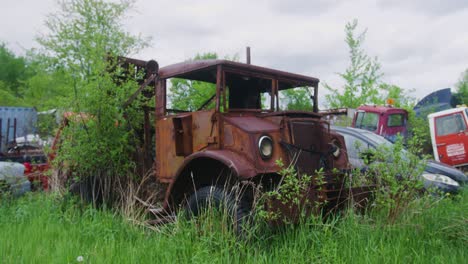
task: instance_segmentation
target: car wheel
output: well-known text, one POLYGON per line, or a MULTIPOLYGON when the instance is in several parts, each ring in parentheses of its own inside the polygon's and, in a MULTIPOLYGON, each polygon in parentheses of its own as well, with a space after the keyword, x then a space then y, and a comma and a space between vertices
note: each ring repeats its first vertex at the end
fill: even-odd
POLYGON ((227 213, 231 222, 233 229, 237 235, 245 236, 246 232, 250 225, 252 218, 251 216, 252 206, 250 197, 244 193, 239 194, 235 191, 231 192, 217 186, 206 186, 200 188, 189 197, 185 210, 189 218, 193 218, 198 216, 204 212, 204 210, 219 209, 227 213))

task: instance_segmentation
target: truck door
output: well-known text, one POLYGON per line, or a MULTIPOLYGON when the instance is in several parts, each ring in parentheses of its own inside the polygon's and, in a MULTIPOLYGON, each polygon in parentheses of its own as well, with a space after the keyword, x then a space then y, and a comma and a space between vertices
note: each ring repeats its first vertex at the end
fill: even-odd
POLYGON ((468 156, 466 152, 468 151, 468 135, 466 119, 463 111, 453 113, 441 116, 435 117, 435 129, 436 133, 435 137, 436 145, 440 161, 453 166, 459 166, 468 162, 468 156))

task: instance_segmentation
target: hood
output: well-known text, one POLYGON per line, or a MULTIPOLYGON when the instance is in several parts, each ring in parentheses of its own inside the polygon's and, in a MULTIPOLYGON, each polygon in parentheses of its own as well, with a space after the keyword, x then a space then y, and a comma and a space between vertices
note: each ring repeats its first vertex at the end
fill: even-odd
POLYGON ((453 167, 437 161, 431 160, 427 162, 427 163, 425 171, 429 173, 445 175, 458 182, 462 185, 467 184, 468 182, 468 178, 464 173, 457 169, 453 167))
POLYGON ((253 116, 239 116, 235 117, 234 116, 230 117, 225 117, 225 121, 241 129, 250 133, 254 133, 269 132, 276 131, 280 129, 279 125, 276 124, 268 120, 261 118, 253 116))

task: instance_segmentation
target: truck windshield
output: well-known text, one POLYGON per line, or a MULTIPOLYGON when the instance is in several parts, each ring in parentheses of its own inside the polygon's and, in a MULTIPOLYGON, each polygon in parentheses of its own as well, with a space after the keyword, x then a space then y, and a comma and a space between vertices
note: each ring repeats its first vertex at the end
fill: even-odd
POLYGON ((378 114, 374 113, 363 112, 359 112, 357 113, 356 124, 356 128, 359 128, 364 129, 369 131, 373 131, 377 130, 379 118, 378 114))
POLYGON ((466 130, 466 125, 464 121, 464 119, 461 112, 445 116, 437 117, 436 120, 436 126, 437 134, 438 136, 442 136, 451 134, 455 134, 466 130))
POLYGON ((387 125, 389 127, 394 127, 403 126, 405 122, 403 114, 391 114, 388 116, 388 120, 387 125))

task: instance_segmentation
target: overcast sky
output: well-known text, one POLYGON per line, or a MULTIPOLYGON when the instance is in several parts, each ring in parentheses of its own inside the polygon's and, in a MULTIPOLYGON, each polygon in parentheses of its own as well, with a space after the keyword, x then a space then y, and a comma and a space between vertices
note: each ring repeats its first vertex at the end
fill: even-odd
MULTIPOLYGON (((152 47, 133 56, 144 60, 155 59, 162 66, 182 61, 204 52, 215 52, 222 57, 238 54, 241 61, 245 61, 245 47, 250 46, 252 50, 252 63, 259 65, 313 76, 333 86, 339 86, 343 83, 336 74, 345 70, 349 62, 348 51, 344 39, 344 25, 356 17, 359 21, 359 30, 367 29, 367 38, 364 46, 369 56, 377 56, 382 66, 385 81, 407 89, 416 89, 412 96, 420 98, 440 88, 453 87, 463 71, 468 68, 468 0, 308 0, 250 0, 225 1, 219 0, 193 1, 185 0, 139 0, 125 23, 129 32, 152 37, 152 47)), ((33 37, 45 31, 44 22, 46 16, 57 8, 54 0, 0 0, 0 41, 6 42, 8 47, 18 54, 23 54, 25 50, 38 46, 33 37)))

